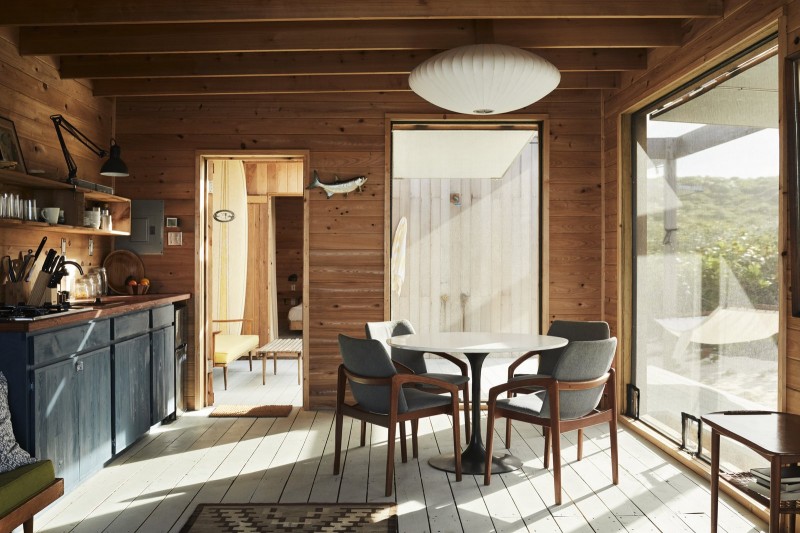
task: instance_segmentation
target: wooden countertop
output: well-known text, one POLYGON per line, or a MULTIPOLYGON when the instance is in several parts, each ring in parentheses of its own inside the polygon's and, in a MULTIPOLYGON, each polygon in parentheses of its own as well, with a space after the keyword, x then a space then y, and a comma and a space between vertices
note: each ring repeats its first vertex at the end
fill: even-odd
POLYGON ((77 312, 29 322, 8 322, 0 323, 0 332, 33 332, 71 325, 75 325, 97 319, 107 318, 136 311, 149 309, 154 307, 187 300, 192 296, 187 293, 179 294, 156 294, 121 296, 108 296, 101 298, 101 303, 76 303, 75 306, 85 306, 92 309, 81 312, 77 312))

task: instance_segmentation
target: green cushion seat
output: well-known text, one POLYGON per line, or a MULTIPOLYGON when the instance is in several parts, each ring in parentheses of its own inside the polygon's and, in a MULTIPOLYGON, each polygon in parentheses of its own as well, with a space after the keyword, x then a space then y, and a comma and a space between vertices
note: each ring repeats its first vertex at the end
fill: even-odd
POLYGON ((0 474, 0 517, 4 516, 50 485, 55 479, 54 468, 51 460, 42 460, 0 474))

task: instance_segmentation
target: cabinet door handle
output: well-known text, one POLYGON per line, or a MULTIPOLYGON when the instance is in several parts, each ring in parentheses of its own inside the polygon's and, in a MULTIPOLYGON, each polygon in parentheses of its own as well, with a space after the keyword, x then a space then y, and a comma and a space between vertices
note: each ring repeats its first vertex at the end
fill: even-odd
POLYGON ((75 363, 76 371, 79 372, 83 371, 84 367, 84 362, 82 361, 78 361, 75 363))

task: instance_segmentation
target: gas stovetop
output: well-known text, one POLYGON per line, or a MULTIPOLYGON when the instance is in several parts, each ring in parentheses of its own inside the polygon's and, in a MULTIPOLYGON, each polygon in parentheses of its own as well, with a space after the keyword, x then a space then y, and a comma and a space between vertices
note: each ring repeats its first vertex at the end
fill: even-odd
POLYGON ((0 306, 0 322, 26 322, 42 320, 91 310, 91 307, 67 307, 60 305, 46 305, 41 307, 21 305, 15 306, 0 306))

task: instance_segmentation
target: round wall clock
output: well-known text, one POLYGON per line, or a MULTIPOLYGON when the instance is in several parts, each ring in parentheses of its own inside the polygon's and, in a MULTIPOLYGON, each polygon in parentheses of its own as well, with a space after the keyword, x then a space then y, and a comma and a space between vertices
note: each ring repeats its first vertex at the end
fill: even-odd
POLYGON ((231 221, 236 217, 233 211, 226 209, 222 209, 213 213, 213 217, 216 221, 221 222, 229 222, 231 221))

